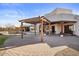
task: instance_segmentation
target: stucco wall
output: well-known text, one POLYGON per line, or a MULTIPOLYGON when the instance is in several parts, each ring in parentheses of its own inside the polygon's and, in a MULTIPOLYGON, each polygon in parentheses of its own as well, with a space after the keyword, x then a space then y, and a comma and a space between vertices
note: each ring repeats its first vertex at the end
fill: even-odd
MULTIPOLYGON (((41 24, 36 24, 36 32, 38 33, 39 31, 39 25, 41 24)), ((32 30, 32 28, 35 28, 33 24, 31 28, 30 26, 30 32, 35 32, 35 30, 32 30)))
MULTIPOLYGON (((55 28, 56 34, 59 34, 61 31, 61 24, 55 24, 55 28)), ((76 32, 73 27, 75 26, 69 26, 69 27, 71 30, 76 32)), ((73 23, 66 23, 68 24, 63 24, 66 25, 75 24, 73 23)), ((63 34, 64 32, 64 25, 63 27, 63 34)), ((79 26, 79 25, 78 24, 78 26, 79 26)), ((77 33, 78 33, 78 32, 77 31, 77 33)))
POLYGON ((61 31, 61 25, 59 24, 55 24, 55 28, 56 34, 59 34, 61 31))
POLYGON ((78 15, 74 16, 76 17, 77 21, 74 25, 74 34, 78 36, 79 36, 79 16, 78 15))
POLYGON ((36 32, 39 32, 39 28, 40 24, 37 24, 36 27, 36 32))
POLYGON ((75 30, 74 28, 74 34, 79 36, 79 21, 77 23, 76 22, 74 26, 75 30))

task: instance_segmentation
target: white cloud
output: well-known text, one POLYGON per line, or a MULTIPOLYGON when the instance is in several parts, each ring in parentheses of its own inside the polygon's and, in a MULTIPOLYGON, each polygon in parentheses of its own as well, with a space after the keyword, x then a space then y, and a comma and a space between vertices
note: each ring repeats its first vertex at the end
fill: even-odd
POLYGON ((8 6, 10 7, 15 6, 19 6, 23 4, 20 3, 3 3, 0 5, 4 6, 8 6))
POLYGON ((11 18, 20 18, 25 17, 25 14, 20 10, 3 10, 0 12, 0 16, 4 18, 4 17, 11 18))
POLYGON ((79 15, 79 11, 73 11, 73 14, 79 15))
POLYGON ((8 10, 2 10, 0 13, 0 22, 1 20, 0 24, 5 24, 10 23, 17 24, 18 26, 19 22, 17 21, 25 17, 25 14, 20 10, 14 10, 8 9, 10 10, 6 9, 8 10))

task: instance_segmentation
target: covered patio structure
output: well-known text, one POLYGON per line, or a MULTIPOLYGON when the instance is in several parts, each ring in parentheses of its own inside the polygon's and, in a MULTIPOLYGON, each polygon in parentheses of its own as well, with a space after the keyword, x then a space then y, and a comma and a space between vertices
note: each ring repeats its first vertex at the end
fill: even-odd
MULTIPOLYGON (((27 23, 34 24, 35 25, 35 29, 36 27, 36 26, 39 22, 40 26, 40 30, 41 42, 43 42, 44 30, 43 32, 44 28, 44 24, 49 24, 49 36, 50 34, 50 24, 51 24, 49 20, 48 20, 43 16, 39 17, 41 16, 37 17, 35 17, 27 19, 23 19, 18 22, 21 22, 21 37, 23 40, 23 23, 27 23)), ((36 29, 35 30, 35 36, 36 34, 36 29)))
POLYGON ((74 25, 76 22, 77 21, 72 21, 74 20, 70 21, 59 21, 51 22, 51 29, 53 25, 55 28, 53 28, 53 31, 55 29, 56 33, 54 34, 63 34, 61 35, 66 34, 73 34, 74 31, 75 30, 74 25), (73 32, 69 32, 72 31, 73 31, 73 32), (71 29, 70 30, 70 28, 71 28, 71 29))

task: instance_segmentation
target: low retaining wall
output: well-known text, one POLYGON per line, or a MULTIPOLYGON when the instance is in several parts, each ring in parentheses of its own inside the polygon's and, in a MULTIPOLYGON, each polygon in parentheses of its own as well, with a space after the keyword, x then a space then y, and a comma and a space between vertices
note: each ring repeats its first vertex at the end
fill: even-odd
POLYGON ((8 35, 8 31, 0 31, 0 33, 4 35, 8 35))

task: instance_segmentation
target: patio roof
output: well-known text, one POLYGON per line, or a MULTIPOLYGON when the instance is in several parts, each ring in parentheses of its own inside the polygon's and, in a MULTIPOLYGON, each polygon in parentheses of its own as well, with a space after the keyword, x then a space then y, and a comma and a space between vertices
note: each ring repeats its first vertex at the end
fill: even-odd
POLYGON ((41 19, 42 20, 45 22, 51 22, 48 20, 43 16, 39 17, 41 16, 38 17, 36 17, 25 19, 19 20, 19 22, 21 22, 33 24, 40 23, 41 19))
POLYGON ((52 22, 56 22, 65 21, 70 21, 74 22, 78 20, 76 19, 75 15, 71 14, 56 14, 54 15, 47 15, 43 16, 45 17, 52 22))
POLYGON ((78 21, 53 21, 55 22, 51 22, 51 24, 62 23, 60 22, 67 23, 76 23, 78 21))

